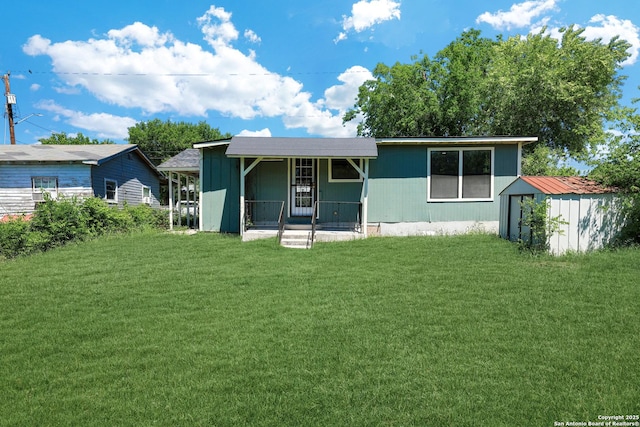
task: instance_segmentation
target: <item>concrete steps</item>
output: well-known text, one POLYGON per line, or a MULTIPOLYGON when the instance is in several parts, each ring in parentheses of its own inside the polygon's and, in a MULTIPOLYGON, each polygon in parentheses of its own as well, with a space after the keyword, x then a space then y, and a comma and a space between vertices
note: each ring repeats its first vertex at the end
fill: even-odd
POLYGON ((311 230, 303 228, 292 229, 286 228, 283 233, 281 240, 281 246, 289 248, 298 249, 310 249, 312 245, 311 238, 311 230))

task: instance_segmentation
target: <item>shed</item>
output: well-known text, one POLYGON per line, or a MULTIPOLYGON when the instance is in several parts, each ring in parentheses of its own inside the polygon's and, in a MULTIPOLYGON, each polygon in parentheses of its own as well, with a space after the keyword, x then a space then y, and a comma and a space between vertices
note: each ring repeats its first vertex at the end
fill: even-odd
POLYGON ((527 240, 531 239, 531 230, 522 223, 523 215, 522 202, 529 198, 534 199, 538 204, 548 200, 547 217, 552 218, 558 217, 562 222, 559 230, 550 236, 549 244, 551 253, 559 255, 568 251, 583 252, 600 248, 611 242, 621 230, 623 220, 615 190, 583 177, 575 177, 521 176, 516 179, 500 193, 500 209, 499 232, 501 237, 512 241, 527 240))

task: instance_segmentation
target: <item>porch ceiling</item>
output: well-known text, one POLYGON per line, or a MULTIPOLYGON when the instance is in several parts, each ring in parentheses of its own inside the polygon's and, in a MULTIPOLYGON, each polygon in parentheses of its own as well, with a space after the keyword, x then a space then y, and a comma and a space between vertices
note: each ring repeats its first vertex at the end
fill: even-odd
POLYGON ((232 137, 226 152, 227 157, 253 157, 276 158, 376 158, 378 154, 375 138, 295 138, 273 137, 232 137))

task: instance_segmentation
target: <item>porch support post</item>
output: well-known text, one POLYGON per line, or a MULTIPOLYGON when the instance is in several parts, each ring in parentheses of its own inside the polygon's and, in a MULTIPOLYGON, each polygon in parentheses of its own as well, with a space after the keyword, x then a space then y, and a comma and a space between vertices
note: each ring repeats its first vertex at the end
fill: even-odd
POLYGON ((176 173, 178 184, 178 194, 177 199, 178 213, 177 211, 178 217, 178 226, 180 227, 182 226, 181 219, 182 221, 181 212, 181 200, 182 202, 181 196, 182 182, 182 178, 180 173, 176 173))
POLYGON ((240 235, 242 236, 244 235, 245 219, 245 158, 241 156, 240 161, 240 235))
POLYGON ((368 232, 368 185, 369 163, 369 158, 364 159, 364 166, 362 198, 362 210, 363 234, 366 239, 368 232))
POLYGON ((187 227, 190 228, 194 226, 195 216, 195 203, 194 205, 194 210, 192 215, 191 212, 191 203, 195 202, 195 182, 190 175, 185 175, 187 191, 186 198, 187 196, 187 227), (189 194, 191 193, 190 189, 192 180, 194 184, 194 191, 193 195, 189 194))
POLYGON ((521 177, 522 172, 521 167, 522 169, 522 142, 519 142, 517 148, 517 177, 521 177))
POLYGON ((173 172, 169 170, 169 195, 168 193, 169 199, 169 229, 173 231, 174 225, 173 226, 174 215, 174 207, 173 186, 173 172))
POLYGON ((246 176, 262 161, 263 157, 259 157, 254 160, 249 167, 245 168, 245 158, 241 156, 240 161, 240 205, 240 227, 241 237, 244 233, 245 219, 245 188, 246 176))
POLYGON ((199 189, 198 198, 198 228, 201 233, 204 229, 203 227, 202 204, 203 198, 202 181, 203 161, 204 163, 203 154, 204 150, 200 149, 199 152, 199 161, 198 184, 198 191, 199 189))

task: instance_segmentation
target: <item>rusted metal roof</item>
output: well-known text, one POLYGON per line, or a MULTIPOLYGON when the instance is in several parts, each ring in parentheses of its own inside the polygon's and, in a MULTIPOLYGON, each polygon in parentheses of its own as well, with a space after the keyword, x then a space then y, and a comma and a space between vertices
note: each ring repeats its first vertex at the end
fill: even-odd
POLYGON ((522 176, 521 179, 545 194, 602 194, 616 192, 614 188, 604 186, 592 180, 582 177, 573 176, 569 177, 532 176, 522 176))

